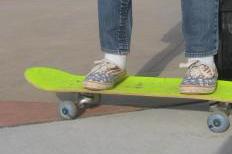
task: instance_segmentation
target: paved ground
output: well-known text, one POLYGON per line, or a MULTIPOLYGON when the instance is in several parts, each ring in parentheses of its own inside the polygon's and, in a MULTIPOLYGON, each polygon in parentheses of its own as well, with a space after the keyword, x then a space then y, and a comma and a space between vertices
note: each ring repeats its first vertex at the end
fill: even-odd
POLYGON ((162 154, 186 154, 230 154, 232 149, 231 145, 232 143, 231 130, 223 134, 212 134, 207 129, 205 123, 206 112, 192 111, 187 112, 180 110, 170 110, 156 109, 130 113, 81 119, 68 122, 60 122, 12 128, 5 128, 0 130, 0 153, 4 153, 11 154, 15 153, 22 154, 42 154, 54 154, 52 153, 61 154, 65 153, 74 154, 106 154, 110 153, 115 154, 129 154, 127 153, 140 154, 142 153, 151 154, 157 153, 162 154))
MULTIPOLYGON (((1 83, 0 96, 1 100, 13 100, 36 101, 50 102, 56 100, 53 94, 41 92, 35 89, 26 83, 23 77, 23 73, 26 68, 32 66, 39 65, 57 67, 75 73, 86 74, 93 65, 93 61, 97 59, 101 59, 102 55, 99 48, 98 33, 97 10, 97 3, 93 0, 78 1, 70 0, 65 1, 59 0, 43 0, 39 1, 35 0, 30 1, 26 0, 4 0, 0 2, 0 17, 1 21, 0 40, 0 69, 1 83)), ((182 61, 182 50, 177 50, 181 48, 182 40, 180 30, 180 22, 179 1, 175 0, 170 0, 163 2, 158 0, 156 1, 149 0, 145 2, 139 1, 134 1, 134 26, 132 46, 132 53, 129 58, 128 70, 131 74, 150 75, 165 75, 180 76, 182 71, 178 69, 178 62, 182 61)))
MULTIPOLYGON (((17 153, 42 153, 46 154, 55 153, 80 153, 85 154, 123 153, 156 153, 173 154, 177 153, 227 154, 231 153, 231 129, 223 134, 213 134, 206 128, 207 104, 202 104, 197 101, 184 100, 141 98, 137 97, 133 98, 114 96, 104 96, 103 101, 104 106, 113 104, 130 106, 129 108, 110 108, 108 113, 126 111, 133 111, 141 107, 154 107, 150 110, 86 118, 67 122, 58 122, 0 129, 0 153, 12 154, 17 153), (190 101, 192 105, 186 105, 190 101), (131 106, 136 108, 131 110, 131 106)), ((93 66, 92 61, 102 57, 99 51, 97 13, 97 3, 93 0, 78 1, 72 0, 0 0, 0 21, 0 78, 1 82, 0 89, 0 123, 10 122, 1 126, 12 125, 12 121, 18 118, 24 119, 21 124, 45 121, 54 121, 57 117, 54 111, 56 100, 75 97, 71 95, 56 95, 38 90, 27 84, 23 77, 24 70, 28 67, 38 65, 57 67, 74 73, 85 74, 93 66)), ((131 54, 128 60, 128 71, 132 74, 151 76, 182 76, 185 71, 178 69, 178 64, 183 61, 183 41, 180 31, 180 0, 147 0, 145 1, 134 1, 134 24, 131 54)))

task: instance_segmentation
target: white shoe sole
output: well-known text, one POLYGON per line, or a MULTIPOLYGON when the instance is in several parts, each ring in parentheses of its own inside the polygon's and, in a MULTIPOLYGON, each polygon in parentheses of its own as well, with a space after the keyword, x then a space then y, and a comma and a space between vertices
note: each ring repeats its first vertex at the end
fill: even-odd
POLYGON ((83 83, 83 87, 89 90, 99 91, 100 90, 105 90, 110 89, 114 86, 112 85, 102 84, 100 83, 88 81, 87 81, 83 83))
POLYGON ((215 87, 199 87, 185 86, 181 86, 180 89, 180 93, 185 94, 210 94, 214 92, 215 91, 215 87))

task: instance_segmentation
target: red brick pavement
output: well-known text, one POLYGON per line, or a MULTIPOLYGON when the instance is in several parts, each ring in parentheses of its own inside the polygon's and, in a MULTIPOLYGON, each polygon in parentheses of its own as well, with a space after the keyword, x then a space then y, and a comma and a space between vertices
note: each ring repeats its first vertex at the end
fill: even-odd
MULTIPOLYGON (((57 103, 32 102, 10 101, 4 101, 0 102, 0 127, 7 127, 23 125, 29 124, 42 123, 55 121, 59 120, 59 117, 57 111, 57 103)), ((112 114, 124 112, 131 112, 133 111, 142 110, 143 108, 124 106, 123 106, 102 105, 97 107, 86 110, 81 117, 97 116, 102 115, 108 114, 112 114)))

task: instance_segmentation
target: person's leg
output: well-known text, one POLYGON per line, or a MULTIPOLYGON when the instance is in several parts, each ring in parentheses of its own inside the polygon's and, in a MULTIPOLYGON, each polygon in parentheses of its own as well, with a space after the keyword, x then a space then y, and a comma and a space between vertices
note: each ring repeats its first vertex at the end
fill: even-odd
POLYGON ((130 50, 130 45, 132 26, 132 0, 98 0, 98 10, 99 28, 101 49, 105 55, 104 60, 98 62, 96 66, 88 74, 84 82, 84 87, 93 90, 100 90, 112 88, 115 84, 122 80, 126 75, 126 57, 130 50))
POLYGON ((98 13, 99 22, 100 42, 102 51, 106 52, 106 53, 122 55, 127 55, 130 49, 130 45, 132 26, 132 1, 130 0, 98 0, 98 9, 99 15, 98 13))
POLYGON ((211 93, 215 90, 217 77, 217 73, 216 68, 214 62, 214 55, 217 54, 219 43, 219 30, 218 26, 219 10, 219 0, 182 0, 182 29, 185 41, 185 55, 188 59, 189 65, 187 72, 181 84, 180 89, 182 93, 211 93))
POLYGON ((130 0, 98 0, 99 22, 100 39, 101 47, 102 51, 105 52, 105 59, 107 59, 113 62, 123 69, 127 68, 126 67, 126 56, 129 52, 130 48, 131 33, 132 27, 132 1, 130 0))

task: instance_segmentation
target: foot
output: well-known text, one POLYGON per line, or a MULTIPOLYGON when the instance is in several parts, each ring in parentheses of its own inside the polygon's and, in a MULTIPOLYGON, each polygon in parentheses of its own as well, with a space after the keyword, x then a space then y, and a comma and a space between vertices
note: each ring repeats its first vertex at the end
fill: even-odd
POLYGON ((83 83, 84 88, 91 90, 104 90, 113 88, 115 85, 121 81, 126 78, 127 75, 126 70, 124 70, 119 67, 110 61, 106 59, 102 59, 104 60, 97 61, 95 62, 96 66, 88 73, 83 83))
POLYGON ((193 61, 191 62, 185 66, 179 66, 182 67, 188 67, 188 69, 180 85, 180 93, 187 94, 209 94, 214 92, 216 88, 217 81, 218 75, 216 67, 214 66, 207 65, 202 63, 198 60, 197 61, 193 61))

